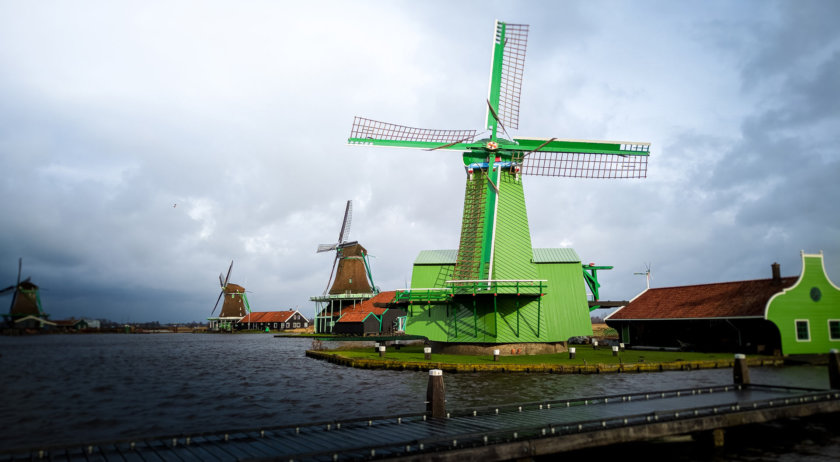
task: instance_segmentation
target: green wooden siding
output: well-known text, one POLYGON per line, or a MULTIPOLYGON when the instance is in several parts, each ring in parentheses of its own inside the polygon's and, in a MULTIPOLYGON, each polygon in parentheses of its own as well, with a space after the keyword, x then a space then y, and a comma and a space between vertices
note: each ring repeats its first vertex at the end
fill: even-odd
MULTIPOLYGON (((580 260, 566 263, 531 264, 534 279, 546 279, 548 286, 543 297, 509 294, 470 296, 458 296, 449 304, 415 304, 407 307, 406 334, 424 336, 433 341, 468 343, 503 343, 552 342, 567 341, 570 337, 592 335, 585 285, 580 268, 580 260)), ((444 281, 452 275, 453 264, 414 264, 412 276, 412 289, 443 287, 444 281)))
POLYGON ((504 170, 500 175, 498 214, 496 225, 495 247, 492 278, 498 280, 531 280, 538 279, 535 266, 532 262, 533 257, 525 203, 523 186, 521 177, 517 182, 515 176, 504 170))
POLYGON ((831 339, 832 321, 840 321, 840 289, 829 280, 824 270, 822 254, 803 254, 803 271, 795 285, 773 296, 768 303, 765 317, 776 325, 780 332, 783 354, 823 354, 834 348, 840 348, 840 338, 831 339))
POLYGON ((551 336, 564 341, 573 336, 592 336, 592 329, 585 285, 579 261, 571 263, 553 263, 536 265, 539 279, 548 279, 549 289, 543 300, 543 317, 551 336))

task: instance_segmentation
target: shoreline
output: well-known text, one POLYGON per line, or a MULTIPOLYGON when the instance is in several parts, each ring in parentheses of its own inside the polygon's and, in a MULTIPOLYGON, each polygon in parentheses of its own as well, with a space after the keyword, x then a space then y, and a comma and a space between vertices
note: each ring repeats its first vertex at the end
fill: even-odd
MULTIPOLYGON (((495 362, 490 364, 477 362, 462 363, 428 360, 414 360, 355 358, 342 355, 340 351, 328 351, 306 350, 305 355, 309 358, 326 361, 339 365, 363 369, 403 370, 408 371, 427 371, 433 369, 439 369, 445 372, 456 372, 471 373, 476 372, 499 373, 541 373, 566 374, 635 373, 730 368, 734 366, 734 359, 694 360, 684 360, 665 362, 644 362, 611 364, 607 363, 581 364, 571 364, 495 362)), ((747 365, 751 367, 782 366, 786 361, 782 358, 747 358, 747 365)))

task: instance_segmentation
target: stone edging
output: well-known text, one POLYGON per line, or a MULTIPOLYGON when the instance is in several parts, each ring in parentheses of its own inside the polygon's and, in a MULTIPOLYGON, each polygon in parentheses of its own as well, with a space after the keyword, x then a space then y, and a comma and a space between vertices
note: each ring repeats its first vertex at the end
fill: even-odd
MULTIPOLYGON (((689 370, 723 368, 733 368, 734 359, 716 360, 680 361, 661 363, 596 364, 588 365, 534 364, 471 364, 388 360, 374 359, 349 358, 325 351, 307 350, 305 353, 307 357, 326 361, 336 364, 355 368, 420 371, 427 371, 431 369, 440 369, 446 372, 493 372, 497 373, 518 372, 539 372, 564 374, 586 374, 636 372, 654 372, 680 370, 689 370)), ((784 364, 784 359, 747 359, 748 366, 780 366, 784 364)))

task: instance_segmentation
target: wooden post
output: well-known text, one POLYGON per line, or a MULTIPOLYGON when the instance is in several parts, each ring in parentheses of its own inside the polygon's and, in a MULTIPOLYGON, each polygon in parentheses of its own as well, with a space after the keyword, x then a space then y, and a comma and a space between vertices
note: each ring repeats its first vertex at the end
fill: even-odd
POLYGON ((435 418, 445 418, 446 414, 445 407, 445 392, 442 369, 430 369, 427 389, 426 410, 430 417, 435 418))
POLYGON ((749 372, 747 364, 746 357, 744 354, 736 354, 735 359, 733 365, 733 373, 734 383, 737 385, 749 385, 750 381, 749 372))
POLYGON ((617 346, 613 346, 612 349, 612 356, 618 356, 619 347, 617 346))
POLYGON ((374 351, 377 352, 379 351, 380 344, 377 342, 375 342, 374 345, 374 351))
POLYGON ((431 360, 431 351, 432 351, 431 347, 424 347, 424 358, 427 360, 431 360))
POLYGON ((594 350, 598 350, 598 343, 597 339, 593 339, 592 342, 593 348, 594 350))
POLYGON ((384 357, 385 355, 386 347, 384 346, 380 346, 379 349, 379 357, 384 357))
POLYGON ((625 351, 625 345, 622 341, 620 344, 619 342, 619 348, 621 352, 625 351))
POLYGON ((829 358, 828 363, 829 369, 830 389, 840 389, 840 352, 836 349, 831 349, 829 354, 829 358))
POLYGON ((494 349, 493 352, 493 361, 497 362, 499 360, 500 350, 498 349, 494 349))
POLYGON ((570 347, 569 350, 569 359, 574 359, 576 354, 576 348, 574 347, 570 347))

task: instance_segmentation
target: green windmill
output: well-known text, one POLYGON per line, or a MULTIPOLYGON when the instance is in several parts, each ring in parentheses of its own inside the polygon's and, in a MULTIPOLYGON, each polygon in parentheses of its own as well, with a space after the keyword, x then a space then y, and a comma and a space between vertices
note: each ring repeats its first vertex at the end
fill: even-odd
POLYGON ((519 128, 519 105, 529 26, 496 21, 489 93, 487 101, 486 135, 479 137, 476 130, 442 130, 414 128, 355 117, 349 144, 453 150, 461 151, 467 175, 459 249, 422 251, 415 261, 410 289, 398 291, 395 303, 407 304, 406 334, 423 335, 433 342, 484 344, 491 347, 501 344, 548 344, 567 341, 571 336, 592 335, 589 305, 598 306, 597 270, 610 268, 583 264, 573 249, 532 249, 525 202, 522 175, 586 178, 642 178, 646 176, 649 143, 525 138, 512 138, 506 130, 519 128), (595 300, 589 302, 586 292, 587 284, 595 300))

